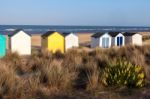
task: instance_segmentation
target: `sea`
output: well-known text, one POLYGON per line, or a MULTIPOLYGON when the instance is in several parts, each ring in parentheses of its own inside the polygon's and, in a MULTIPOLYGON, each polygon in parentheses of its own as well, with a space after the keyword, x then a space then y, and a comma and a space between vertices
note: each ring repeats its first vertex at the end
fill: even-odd
POLYGON ((18 29, 22 29, 26 32, 30 33, 31 34, 42 34, 48 31, 55 31, 68 33, 72 32, 73 33, 89 33, 104 32, 150 32, 150 27, 143 27, 137 26, 139 27, 129 26, 61 26, 45 25, 0 25, 0 34, 2 34, 6 35, 12 33, 13 33, 14 30, 18 29))

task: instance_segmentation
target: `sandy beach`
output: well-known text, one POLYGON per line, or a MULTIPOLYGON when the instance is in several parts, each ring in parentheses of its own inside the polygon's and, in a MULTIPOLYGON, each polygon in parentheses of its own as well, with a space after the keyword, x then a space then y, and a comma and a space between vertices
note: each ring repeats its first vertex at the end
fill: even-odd
MULTIPOLYGON (((77 33, 77 35, 79 38, 79 42, 81 46, 89 45, 91 40, 91 37, 92 33, 77 33)), ((32 46, 41 46, 41 38, 39 34, 36 34, 32 35, 32 46)), ((150 32, 141 32, 139 33, 143 35, 143 37, 148 36, 150 36, 150 32)), ((146 44, 150 44, 150 40, 147 40, 142 43, 146 44)))
POLYGON ((148 37, 149 39, 144 41, 143 42, 144 45, 150 45, 150 36, 150 32, 141 32, 139 33, 143 35, 143 38, 148 37))
MULTIPOLYGON (((77 35, 79 38, 79 42, 81 46, 85 46, 84 47, 89 45, 91 40, 91 37, 92 33, 77 33, 77 35)), ((32 47, 40 47, 41 45, 41 35, 39 34, 33 34, 32 37, 32 47)), ((143 37, 147 36, 150 36, 150 32, 140 32, 141 35, 142 33, 143 37)), ((143 44, 150 44, 150 39, 145 41, 144 40, 143 44)), ((8 36, 6 36, 7 38, 7 49, 8 47, 8 42, 9 44, 8 40, 8 36)))

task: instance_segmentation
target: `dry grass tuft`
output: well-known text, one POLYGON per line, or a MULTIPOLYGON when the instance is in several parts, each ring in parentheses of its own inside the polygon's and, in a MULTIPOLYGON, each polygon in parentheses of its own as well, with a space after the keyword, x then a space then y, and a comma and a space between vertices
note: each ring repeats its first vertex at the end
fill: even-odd
MULTIPOLYGON (((16 97, 16 96, 21 97, 22 95, 22 82, 20 81, 20 77, 16 75, 16 70, 10 65, 12 64, 7 64, 1 61, 0 62, 1 66, 0 64, 0 94, 4 95, 8 95, 7 94, 11 95, 11 98, 16 97)), ((6 98, 10 98, 9 96, 6 98)))

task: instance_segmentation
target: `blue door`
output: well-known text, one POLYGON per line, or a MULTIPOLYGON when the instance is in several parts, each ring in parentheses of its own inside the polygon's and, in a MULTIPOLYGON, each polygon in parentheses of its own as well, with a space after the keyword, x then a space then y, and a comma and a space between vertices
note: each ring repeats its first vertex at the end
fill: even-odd
POLYGON ((120 46, 120 37, 117 37, 117 46, 120 46))
POLYGON ((124 45, 123 44, 123 37, 120 37, 120 46, 124 45))
POLYGON ((117 37, 117 46, 122 46, 123 44, 123 37, 117 37))

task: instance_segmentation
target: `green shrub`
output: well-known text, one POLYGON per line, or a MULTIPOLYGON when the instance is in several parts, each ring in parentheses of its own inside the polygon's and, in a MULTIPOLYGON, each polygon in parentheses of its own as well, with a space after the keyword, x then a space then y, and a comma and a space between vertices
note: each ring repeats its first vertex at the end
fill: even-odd
POLYGON ((131 63, 124 60, 118 60, 120 61, 116 61, 118 62, 114 64, 111 64, 107 67, 105 68, 104 73, 103 84, 106 86, 120 86, 135 87, 143 87, 144 85, 144 76, 143 67, 141 66, 135 66, 131 64, 131 63))

